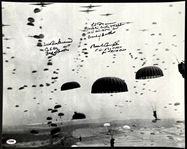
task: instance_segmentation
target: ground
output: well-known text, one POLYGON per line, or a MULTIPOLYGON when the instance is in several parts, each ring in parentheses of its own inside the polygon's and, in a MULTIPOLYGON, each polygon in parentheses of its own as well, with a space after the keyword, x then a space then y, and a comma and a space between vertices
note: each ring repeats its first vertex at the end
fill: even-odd
POLYGON ((49 147, 53 146, 54 147, 59 146, 57 147, 63 146, 70 147, 73 145, 80 147, 110 147, 110 143, 111 135, 115 140, 114 146, 117 147, 137 146, 141 147, 145 146, 164 147, 174 147, 185 148, 185 131, 184 133, 185 128, 184 121, 179 121, 171 119, 166 119, 158 121, 154 123, 150 120, 145 120, 138 119, 134 120, 122 120, 110 121, 111 127, 103 127, 103 121, 88 122, 84 121, 83 122, 79 121, 64 123, 60 126, 60 124, 57 126, 61 128, 60 135, 52 140, 53 144, 51 144, 50 130, 54 129, 46 125, 28 126, 23 129, 19 129, 13 131, 4 129, 3 136, 4 140, 11 138, 16 139, 17 143, 13 145, 7 145, 4 141, 3 146, 4 147, 49 147), (38 135, 29 134, 29 130, 34 128, 40 130, 38 135), (124 124, 130 126, 130 129, 123 129, 124 124), (79 139, 80 135, 82 138, 81 142, 79 139))

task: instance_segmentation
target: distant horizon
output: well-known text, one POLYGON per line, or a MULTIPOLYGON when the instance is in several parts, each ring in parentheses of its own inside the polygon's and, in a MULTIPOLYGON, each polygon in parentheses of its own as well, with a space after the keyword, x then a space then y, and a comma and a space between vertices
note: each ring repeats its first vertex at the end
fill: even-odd
MULTIPOLYGON (((89 125, 90 122, 91 124, 93 120, 94 122, 95 123, 103 123, 101 122, 105 123, 105 121, 104 120, 106 120, 106 122, 119 121, 138 120, 150 120, 150 123, 152 123, 151 121, 155 118, 150 119, 152 118, 141 118, 137 119, 137 118, 132 119, 128 118, 128 119, 88 119, 90 120, 86 119, 73 120, 57 121, 52 121, 57 124, 59 123, 63 123, 67 124, 65 123, 76 124, 81 124, 86 121, 89 125), (99 120, 103 120, 102 121, 99 121, 99 120), (94 120, 98 120, 98 121, 96 121, 94 120)), ((11 127, 26 126, 31 126, 44 125, 48 125, 47 122, 45 123, 35 123, 19 125, 2 125, 3 128, 7 127, 11 127)), ((185 122, 185 118, 164 118, 159 121, 164 120, 170 119, 171 121, 172 119, 175 120, 180 120, 185 122)))

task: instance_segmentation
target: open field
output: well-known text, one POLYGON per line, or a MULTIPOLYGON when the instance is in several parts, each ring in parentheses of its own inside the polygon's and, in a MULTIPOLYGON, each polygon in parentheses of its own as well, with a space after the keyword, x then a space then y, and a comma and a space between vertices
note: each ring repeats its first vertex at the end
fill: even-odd
POLYGON ((158 121, 154 123, 150 120, 138 119, 133 120, 123 120, 107 121, 111 126, 107 128, 103 126, 106 121, 102 120, 97 120, 91 121, 87 120, 69 121, 57 124, 61 130, 58 137, 51 139, 50 132, 52 128, 45 124, 37 125, 29 125, 24 127, 4 128, 3 131, 3 141, 4 139, 3 147, 52 147, 50 146, 57 147, 63 146, 70 147, 73 145, 77 145, 79 147, 96 147, 100 146, 106 147, 110 147, 110 140, 112 135, 115 140, 115 147, 139 146, 140 147, 146 146, 163 147, 174 147, 185 148, 185 128, 184 121, 180 121, 172 119, 165 119, 158 121), (7 145, 4 141, 11 138, 14 139, 18 142, 13 145, 7 145), (40 132, 35 135, 28 133, 33 129, 37 130, 40 132), (123 128, 124 124, 130 126, 128 130, 123 128), (82 137, 82 141, 79 140, 80 135, 82 137), (110 130, 110 133, 107 131, 110 130))

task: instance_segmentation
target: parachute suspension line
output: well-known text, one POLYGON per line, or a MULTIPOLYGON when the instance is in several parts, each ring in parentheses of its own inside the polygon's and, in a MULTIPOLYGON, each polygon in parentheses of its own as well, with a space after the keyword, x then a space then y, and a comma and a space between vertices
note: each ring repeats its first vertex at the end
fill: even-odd
POLYGON ((154 109, 151 103, 150 104, 153 111, 154 111, 154 109))
POLYGON ((156 111, 156 107, 157 107, 155 102, 154 106, 151 104, 150 104, 152 108, 153 111, 156 111))
POLYGON ((156 102, 154 102, 155 112, 156 110, 156 106, 157 108, 156 102))
POLYGON ((179 65, 179 62, 175 54, 175 57, 179 65))
POLYGON ((175 57, 179 65, 179 61, 174 53, 171 51, 171 52, 175 57))

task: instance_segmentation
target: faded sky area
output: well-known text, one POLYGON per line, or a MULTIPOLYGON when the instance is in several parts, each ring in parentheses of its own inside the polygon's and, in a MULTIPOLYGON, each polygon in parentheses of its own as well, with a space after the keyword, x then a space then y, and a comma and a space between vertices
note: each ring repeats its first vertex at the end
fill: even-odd
POLYGON ((3 36, 3 125, 17 125, 37 123, 42 123, 46 122, 46 117, 51 116, 60 120, 56 113, 50 113, 47 108, 53 108, 57 103, 62 106, 58 112, 64 112, 63 120, 70 120, 75 111, 80 112, 85 114, 88 120, 97 119, 135 119, 144 118, 153 119, 152 110, 152 106, 156 108, 158 117, 162 119, 167 118, 180 118, 184 119, 184 79, 178 71, 178 63, 176 58, 181 62, 184 58, 185 51, 184 47, 185 41, 185 2, 151 3, 53 3, 44 7, 37 5, 29 5, 34 3, 10 2, 2 2, 2 24, 11 26, 3 26, 2 30, 3 36), (98 78, 111 76, 124 79, 128 87, 128 92, 101 94, 91 94, 92 85, 98 78), (164 76, 159 78, 144 80, 136 80, 135 77, 137 71, 142 67, 154 65, 162 69, 164 76), (99 45, 107 43, 112 44, 118 43, 123 51, 108 51, 101 47, 101 52, 91 45, 99 45), (81 87, 74 90, 60 91, 62 84, 72 81, 77 81, 81 87), (68 49, 57 53, 51 59, 52 65, 47 65, 50 54, 46 55, 46 48, 55 47, 61 50, 68 49), (65 43, 52 46, 44 46, 44 44, 48 44, 53 41, 58 42, 60 38, 61 42, 72 40, 72 43, 65 43), (90 9, 95 11, 87 13, 82 11, 88 8, 80 6, 88 6, 91 5, 99 5, 90 9), (103 31, 100 30, 108 28, 106 23, 115 25, 111 28, 112 32, 103 31), (28 24, 28 18, 34 18, 33 26, 28 24), (41 34, 45 37, 41 39, 37 39, 32 36, 41 34), (40 12, 34 13, 35 8, 39 8, 40 12), (42 43, 42 47, 37 46, 38 42, 42 43), (181 104, 177 106, 173 105, 177 102, 181 104), (99 27, 100 31, 94 32, 99 27), (55 81, 52 77, 58 77, 55 81), (102 36, 102 32, 107 34, 102 36), (46 83, 51 84, 46 87, 46 83))

